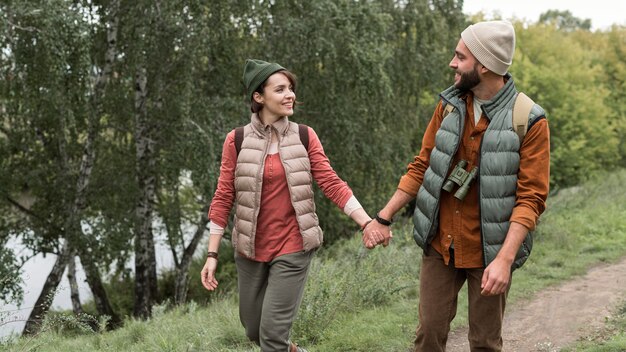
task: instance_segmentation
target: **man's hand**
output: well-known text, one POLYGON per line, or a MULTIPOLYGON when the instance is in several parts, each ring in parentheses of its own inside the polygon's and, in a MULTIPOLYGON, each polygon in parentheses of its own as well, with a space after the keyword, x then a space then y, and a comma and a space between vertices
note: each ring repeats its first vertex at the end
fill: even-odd
POLYGON ((215 275, 217 266, 217 258, 208 257, 206 262, 201 272, 201 280, 203 285, 207 290, 212 291, 216 289, 218 285, 218 281, 215 279, 215 275))
POLYGON ((481 294, 486 295, 496 295, 505 293, 510 284, 511 276, 511 267, 515 258, 516 254, 520 247, 529 230, 523 225, 516 222, 512 221, 510 227, 503 245, 495 259, 488 265, 484 272, 481 283, 481 294))
POLYGON ((389 243, 392 237, 392 233, 389 226, 383 225, 374 220, 367 225, 363 231, 363 242, 365 246, 369 249, 373 248, 377 245, 382 244, 386 247, 389 243))
POLYGON ((502 294, 506 292, 510 282, 511 274, 511 263, 503 259, 496 257, 487 267, 484 271, 481 283, 481 287, 482 289, 481 294, 485 296, 489 296, 502 294))

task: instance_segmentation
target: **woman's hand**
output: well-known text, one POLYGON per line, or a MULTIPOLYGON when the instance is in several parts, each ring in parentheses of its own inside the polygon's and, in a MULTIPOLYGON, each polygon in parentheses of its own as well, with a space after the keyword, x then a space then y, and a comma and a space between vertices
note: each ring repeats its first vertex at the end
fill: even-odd
POLYGON ((363 236, 362 241, 366 248, 371 249, 382 243, 385 248, 389 243, 393 236, 390 227, 380 224, 375 220, 368 223, 366 227, 363 230, 363 236))
POLYGON ((218 285, 218 281, 216 280, 215 276, 217 265, 217 259, 212 257, 208 257, 206 262, 201 272, 201 280, 203 285, 207 290, 212 291, 216 289, 218 285))

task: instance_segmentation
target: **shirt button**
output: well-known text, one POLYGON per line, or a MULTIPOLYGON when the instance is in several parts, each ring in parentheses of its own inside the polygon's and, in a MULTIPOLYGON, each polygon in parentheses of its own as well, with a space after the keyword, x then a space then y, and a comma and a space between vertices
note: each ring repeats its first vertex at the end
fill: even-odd
POLYGON ((455 213, 458 214, 459 214, 459 210, 456 210, 455 213))
POLYGON ((474 140, 475 137, 471 136, 473 137, 470 137, 471 140, 474 140))
POLYGON ((447 236, 449 239, 453 237, 450 235, 447 236))

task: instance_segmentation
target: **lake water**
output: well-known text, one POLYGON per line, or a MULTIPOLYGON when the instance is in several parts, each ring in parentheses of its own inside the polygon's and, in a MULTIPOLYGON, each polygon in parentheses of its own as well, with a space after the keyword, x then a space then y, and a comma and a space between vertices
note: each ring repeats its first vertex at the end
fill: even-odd
MULTIPOLYGON (((21 333, 30 313, 43 287, 44 283, 54 264, 56 259, 56 255, 46 255, 45 259, 41 254, 30 259, 24 266, 22 275, 24 294, 24 298, 20 308, 14 304, 4 304, 0 310, 2 313, 2 319, 6 324, 0 327, 0 338, 15 333, 21 333)), ((66 276, 67 270, 51 304, 54 309, 71 309, 70 291, 69 282, 66 276)), ((83 302, 91 298, 91 292, 85 281, 85 276, 79 261, 77 259, 77 278, 80 297, 83 302)))
MULTIPOLYGON (((25 321, 28 317, 56 260, 56 255, 49 254, 44 258, 41 253, 28 261, 22 268, 22 275, 24 294, 24 298, 20 307, 13 304, 0 303, 0 338, 5 338, 12 334, 20 334, 25 325, 25 321)), ((70 293, 69 282, 66 275, 68 270, 64 273, 63 279, 58 288, 51 306, 54 309, 63 310, 72 308, 70 293)), ((169 247, 162 241, 155 240, 156 243, 157 271, 173 267, 173 259, 169 247)), ((76 257, 76 264, 77 272, 76 277, 79 288, 80 299, 83 303, 91 299, 91 292, 85 280, 85 275, 79 260, 76 257)), ((9 245, 16 253, 20 253, 22 247, 14 243, 9 245)), ((131 266, 134 261, 130 260, 131 266)), ((204 246, 201 243, 199 247, 204 246)))

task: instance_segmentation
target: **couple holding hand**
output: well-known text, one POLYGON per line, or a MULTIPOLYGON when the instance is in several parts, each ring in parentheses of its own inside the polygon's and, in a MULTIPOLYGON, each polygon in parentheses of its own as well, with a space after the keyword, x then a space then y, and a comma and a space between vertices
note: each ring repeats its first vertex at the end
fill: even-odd
POLYGON ((472 24, 462 32, 449 66, 455 73, 453 85, 444 90, 424 135, 420 152, 409 165, 389 203, 371 219, 343 180, 334 172, 314 129, 290 121, 296 102, 296 81, 293 74, 278 64, 257 60, 246 60, 243 79, 252 114, 250 123, 227 134, 223 147, 219 180, 209 211, 210 229, 207 260, 201 274, 203 285, 209 290, 215 290, 219 246, 231 209, 236 204, 232 238, 238 275, 239 312, 247 337, 259 345, 262 351, 296 352, 305 350, 290 340, 289 334, 301 301, 312 256, 324 239, 315 210, 313 190, 314 179, 323 193, 363 229, 363 244, 370 249, 380 244, 387 245, 392 237, 391 218, 411 200, 416 199, 413 236, 416 242, 424 251, 421 261, 419 319, 414 346, 415 351, 444 351, 451 322, 455 315, 458 294, 464 283, 468 283, 469 311, 469 342, 472 351, 502 351, 501 331, 507 294, 511 285, 511 273, 527 260, 532 246, 531 233, 545 207, 549 183, 549 130, 544 110, 536 103, 531 109, 525 134, 518 137, 511 118, 518 93, 508 69, 512 62, 515 46, 515 33, 512 25, 504 20, 472 24))

